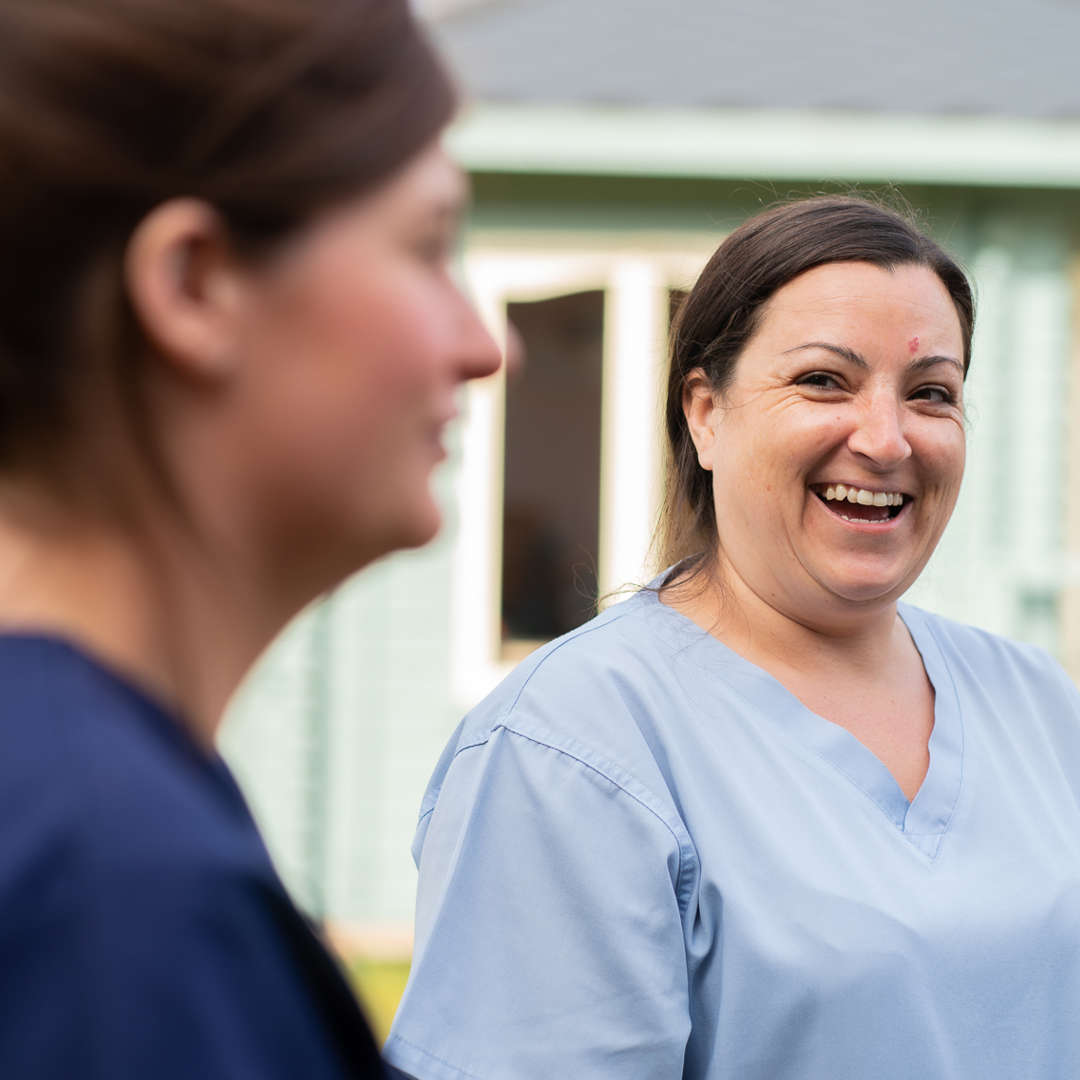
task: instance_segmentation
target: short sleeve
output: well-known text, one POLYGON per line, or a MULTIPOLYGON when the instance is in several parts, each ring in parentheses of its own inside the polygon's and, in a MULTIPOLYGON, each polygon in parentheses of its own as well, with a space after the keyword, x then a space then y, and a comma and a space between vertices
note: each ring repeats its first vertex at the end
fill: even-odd
MULTIPOLYGON (((62 937, 22 951, 19 1002, 6 1005, 0 1025, 0 1076, 33 1076, 42 1080, 152 1078, 156 1080, 289 1080, 352 1076, 320 1010, 318 955, 333 966, 312 938, 306 971, 303 939, 288 932, 288 918, 299 919, 284 896, 257 895, 258 882, 175 879, 146 883, 139 894, 116 889, 106 896, 85 895, 84 908, 57 927, 62 937)), ((382 1076, 373 1043, 368 1077, 382 1076)))
POLYGON ((416 944, 411 978, 385 1050, 388 1061, 421 1080, 503 1080, 675 1078, 681 1076, 689 1023, 686 952, 678 891, 685 846, 642 793, 569 751, 500 727, 484 744, 460 751, 447 772, 420 846, 416 944))
MULTIPOLYGON (((381 1077, 377 1053, 361 1016, 336 966, 283 892, 266 878, 222 875, 209 882, 201 899, 178 907, 174 940, 168 941, 150 925, 130 940, 128 966, 141 981, 145 1000, 115 1014, 127 1032, 146 1030, 148 1036, 136 1038, 130 1052, 131 1069, 122 1074, 160 1078, 202 1077, 326 1080, 348 1076, 381 1077), (140 943, 158 942, 159 956, 141 964, 135 952, 140 943)), ((114 1032, 122 1041, 125 1030, 114 1032)))
POLYGON ((347 984, 279 882, 240 791, 224 763, 192 742, 184 723, 127 682, 65 643, 30 636, 0 641, 0 672, 7 692, 0 713, 6 736, 0 767, 0 1077, 42 1080, 284 1080, 382 1076, 377 1050, 347 984))

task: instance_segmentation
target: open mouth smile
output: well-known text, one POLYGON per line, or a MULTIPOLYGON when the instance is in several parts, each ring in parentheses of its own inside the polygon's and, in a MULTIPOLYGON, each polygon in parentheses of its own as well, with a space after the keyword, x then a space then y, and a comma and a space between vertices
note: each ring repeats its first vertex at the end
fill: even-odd
POLYGON ((880 491, 842 484, 815 484, 810 489, 833 515, 853 524, 886 524, 896 519, 913 500, 911 496, 899 491, 880 491))

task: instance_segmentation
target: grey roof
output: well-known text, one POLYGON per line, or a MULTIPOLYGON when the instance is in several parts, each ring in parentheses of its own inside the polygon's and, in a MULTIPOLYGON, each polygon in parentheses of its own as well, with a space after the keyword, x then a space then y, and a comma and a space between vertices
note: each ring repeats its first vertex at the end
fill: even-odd
POLYGON ((1080 0, 822 0, 758 0, 738 5, 721 0, 457 0, 432 18, 435 34, 474 101, 680 107, 807 108, 919 114, 966 114, 1049 118, 1080 117, 1080 0))

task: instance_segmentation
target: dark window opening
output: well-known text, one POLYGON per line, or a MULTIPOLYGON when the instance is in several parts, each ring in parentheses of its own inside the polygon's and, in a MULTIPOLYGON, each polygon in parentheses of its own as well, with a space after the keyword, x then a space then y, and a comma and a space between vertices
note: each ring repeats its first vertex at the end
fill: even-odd
POLYGON ((592 617, 596 613, 599 534, 604 292, 589 291, 536 302, 508 304, 508 318, 521 336, 525 352, 525 367, 508 380, 506 392, 501 634, 508 659, 535 643, 556 637, 592 617))

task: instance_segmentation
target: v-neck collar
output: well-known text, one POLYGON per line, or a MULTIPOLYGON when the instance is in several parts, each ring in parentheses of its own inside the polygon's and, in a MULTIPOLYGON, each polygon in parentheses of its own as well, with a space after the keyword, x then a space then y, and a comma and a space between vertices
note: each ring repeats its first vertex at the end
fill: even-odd
POLYGON ((813 712, 770 673, 741 656, 678 611, 663 603, 654 589, 647 589, 638 595, 661 611, 664 624, 681 643, 680 655, 699 664, 708 673, 758 706, 764 719, 822 759, 869 799, 908 843, 932 861, 948 829, 960 792, 963 768, 963 724, 956 686, 925 613, 904 604, 898 605, 898 614, 910 633, 934 691, 934 726, 928 743, 929 767, 915 798, 909 802, 890 771, 878 757, 846 729, 813 712))

